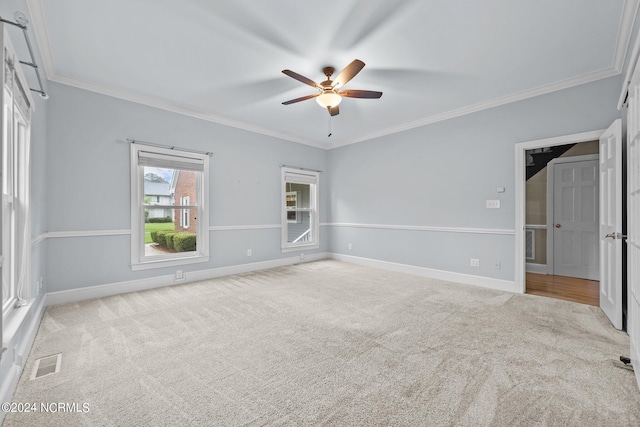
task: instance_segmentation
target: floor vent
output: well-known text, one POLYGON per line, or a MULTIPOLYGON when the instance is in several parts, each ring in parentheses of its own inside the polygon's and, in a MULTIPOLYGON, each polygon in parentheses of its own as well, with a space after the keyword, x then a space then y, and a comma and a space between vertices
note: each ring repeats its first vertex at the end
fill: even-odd
POLYGON ((60 369, 61 361, 61 353, 41 358, 36 360, 34 366, 30 380, 41 378, 46 376, 58 373, 60 369))

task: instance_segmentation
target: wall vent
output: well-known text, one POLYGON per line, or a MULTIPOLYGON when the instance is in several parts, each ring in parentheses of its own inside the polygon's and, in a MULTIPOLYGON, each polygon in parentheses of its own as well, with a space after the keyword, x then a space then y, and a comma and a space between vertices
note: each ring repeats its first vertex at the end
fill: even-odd
POLYGON ((60 369, 61 361, 61 353, 48 356, 44 357, 36 360, 34 366, 30 379, 31 380, 37 379, 46 376, 58 373, 60 369))

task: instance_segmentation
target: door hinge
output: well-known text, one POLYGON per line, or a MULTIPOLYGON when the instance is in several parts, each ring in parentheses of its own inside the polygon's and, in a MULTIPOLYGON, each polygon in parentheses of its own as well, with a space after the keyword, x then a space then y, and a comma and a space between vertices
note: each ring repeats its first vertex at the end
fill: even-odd
POLYGON ((610 233, 605 236, 605 238, 620 239, 625 240, 627 239, 627 235, 622 233, 614 232, 615 233, 610 233))

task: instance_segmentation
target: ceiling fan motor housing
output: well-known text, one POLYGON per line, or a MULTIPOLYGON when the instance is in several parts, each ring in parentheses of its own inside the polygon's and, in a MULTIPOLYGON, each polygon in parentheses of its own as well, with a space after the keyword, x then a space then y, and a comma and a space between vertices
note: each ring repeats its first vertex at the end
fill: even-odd
POLYGON ((330 79, 330 76, 335 72, 335 68, 330 66, 328 66, 323 68, 323 72, 328 79, 330 79))

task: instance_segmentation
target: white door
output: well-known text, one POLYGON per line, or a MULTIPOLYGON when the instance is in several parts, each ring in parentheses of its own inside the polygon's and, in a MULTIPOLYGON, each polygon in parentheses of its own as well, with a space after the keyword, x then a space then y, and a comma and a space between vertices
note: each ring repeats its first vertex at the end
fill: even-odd
POLYGON ((599 150, 600 160, 600 267, 601 274, 600 285, 600 306, 616 329, 622 329, 622 192, 622 133, 621 120, 617 119, 600 137, 600 146, 599 150))
POLYGON ((640 69, 637 66, 629 87, 628 97, 627 156, 627 233, 627 329, 630 339, 630 356, 638 384, 640 387, 640 69))
POLYGON ((598 235, 598 160, 587 160, 565 163, 558 163, 553 165, 554 188, 553 193, 553 229, 554 255, 553 265, 555 275, 583 278, 593 280, 599 280, 598 235))

